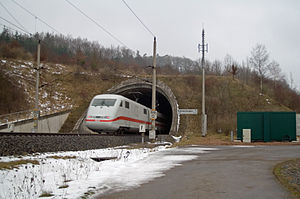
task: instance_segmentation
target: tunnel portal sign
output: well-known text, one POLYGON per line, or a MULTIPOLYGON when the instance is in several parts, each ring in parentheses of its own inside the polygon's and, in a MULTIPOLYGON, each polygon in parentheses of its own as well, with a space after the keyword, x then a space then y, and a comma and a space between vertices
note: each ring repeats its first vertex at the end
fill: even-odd
POLYGON ((149 133, 149 139, 152 140, 156 138, 156 134, 155 130, 150 130, 149 133))
POLYGON ((198 114, 198 109, 178 109, 178 114, 182 115, 183 114, 198 114))
POLYGON ((157 111, 152 110, 150 114, 151 121, 152 120, 158 119, 157 118, 157 111))

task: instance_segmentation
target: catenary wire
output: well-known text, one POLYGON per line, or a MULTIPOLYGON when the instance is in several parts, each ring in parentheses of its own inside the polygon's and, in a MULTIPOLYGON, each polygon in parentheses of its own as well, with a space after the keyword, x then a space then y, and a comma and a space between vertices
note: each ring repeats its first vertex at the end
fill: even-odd
MULTIPOLYGON (((29 32, 24 30, 13 23, 0 16, 0 20, 1 19, 12 25, 20 30, 26 34, 27 34, 32 37, 33 35, 33 34, 29 32)), ((18 30, 14 29, 11 28, 6 26, 3 24, 2 23, 3 26, 16 31, 19 32, 18 30)), ((46 44, 50 44, 48 42, 43 40, 42 42, 46 44)), ((38 38, 37 40, 39 40, 38 38)))
POLYGON ((28 31, 21 23, 17 20, 5 6, 0 2, 0 4, 6 11, 15 21, 15 22, 25 30, 28 31))
POLYGON ((32 35, 31 33, 23 29, 11 22, 4 18, 0 16, 1 19, 14 26, 27 34, 32 35))
POLYGON ((38 17, 27 9, 18 3, 14 0, 12 0, 13 2, 28 13, 34 17, 39 20, 47 26, 59 34, 64 35, 61 33, 53 27, 51 26, 43 20, 42 19, 38 17))
POLYGON ((1 26, 3 26, 3 29, 8 29, 12 31, 19 32, 18 30, 10 27, 4 24, 0 23, 1 26))
POLYGON ((68 3, 83 15, 93 22, 95 24, 101 29, 109 35, 114 39, 127 48, 128 48, 127 45, 126 45, 120 40, 106 29, 93 19, 90 17, 84 12, 75 5, 68 0, 64 0, 68 3))
POLYGON ((127 1, 123 0, 122 1, 126 6, 133 14, 140 22, 147 31, 154 37, 155 37, 154 33, 149 29, 137 15, 126 2, 127 1))

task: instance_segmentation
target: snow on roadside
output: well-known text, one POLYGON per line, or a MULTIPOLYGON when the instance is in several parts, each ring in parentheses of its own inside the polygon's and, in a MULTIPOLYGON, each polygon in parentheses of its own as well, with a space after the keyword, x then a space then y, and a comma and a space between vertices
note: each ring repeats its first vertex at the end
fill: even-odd
POLYGON ((191 147, 189 148, 173 148, 169 149, 164 146, 160 146, 152 149, 147 148, 139 149, 112 148, 93 150, 70 152, 46 153, 37 155, 25 156, 21 158, 13 157, 0 157, 0 161, 4 162, 25 159, 38 160, 40 165, 35 165, 29 164, 20 166, 18 169, 8 170, 0 170, 0 198, 38 198, 42 192, 52 193, 54 198, 77 198, 94 194, 102 194, 112 190, 117 191, 129 189, 140 185, 153 179, 164 175, 164 171, 176 166, 185 161, 196 159, 198 155, 216 149, 210 148, 191 147), (116 159, 99 162, 92 160, 91 157, 116 157, 116 159), (50 157, 52 156, 67 156, 76 158, 62 159, 55 159, 50 157))
POLYGON ((233 147, 238 148, 250 148, 255 147, 257 146, 249 145, 233 145, 231 147, 235 148, 233 147))

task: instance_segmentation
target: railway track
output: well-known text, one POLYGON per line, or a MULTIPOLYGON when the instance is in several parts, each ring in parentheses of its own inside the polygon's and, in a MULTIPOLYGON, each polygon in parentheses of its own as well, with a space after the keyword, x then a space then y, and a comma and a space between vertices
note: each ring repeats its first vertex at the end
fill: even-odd
POLYGON ((18 133, 6 132, 0 132, 0 156, 17 155, 36 153, 66 151, 77 151, 98 149, 111 147, 122 146, 127 145, 133 143, 140 143, 142 139, 140 135, 128 134, 121 135, 101 134, 85 134, 63 133, 26 133, 22 132, 18 133))
MULTIPOLYGON (((63 133, 26 133, 22 132, 18 133, 6 132, 0 132, 0 156, 17 155, 36 153, 66 151, 77 151, 98 149, 111 147, 122 146, 134 143, 141 143, 142 139, 141 135, 133 134, 114 135, 110 134, 85 134, 63 133)), ((166 141, 170 138, 167 136, 164 138, 160 138, 166 141)), ((148 137, 146 136, 144 141, 148 141, 148 137)))
POLYGON ((95 136, 99 137, 100 136, 119 136, 117 137, 137 136, 137 134, 125 134, 121 135, 107 134, 83 134, 65 133, 30 133, 20 132, 16 133, 12 132, 0 132, 0 136, 33 136, 77 136, 86 137, 95 136))

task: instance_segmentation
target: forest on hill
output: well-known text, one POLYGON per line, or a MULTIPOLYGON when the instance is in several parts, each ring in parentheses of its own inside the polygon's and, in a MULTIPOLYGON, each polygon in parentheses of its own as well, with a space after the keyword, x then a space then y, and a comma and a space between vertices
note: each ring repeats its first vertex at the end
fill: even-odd
MULTIPOLYGON (((41 61, 47 63, 58 63, 71 66, 79 70, 104 73, 107 77, 119 73, 131 74, 132 76, 147 75, 151 75, 152 56, 145 54, 141 55, 139 51, 135 51, 119 46, 104 47, 99 42, 91 41, 81 38, 73 38, 70 36, 56 35, 49 33, 38 33, 31 35, 22 34, 4 29, 0 34, 0 57, 6 59, 14 59, 36 61, 36 56, 37 42, 41 39, 41 61)), ((207 60, 205 63, 206 74, 210 76, 221 77, 229 76, 243 84, 253 88, 261 95, 266 95, 294 111, 300 113, 300 94, 294 84, 292 75, 288 78, 283 74, 279 65, 275 60, 271 59, 265 45, 259 44, 252 49, 251 53, 247 59, 239 63, 230 55, 225 56, 224 60, 207 60)), ((201 74, 201 69, 198 61, 183 57, 176 57, 168 55, 161 55, 157 54, 158 75, 182 75, 201 74)), ((11 86, 12 91, 7 91, 8 87, 1 83, 1 92, 11 96, 7 96, 1 95, 1 104, 9 103, 21 90, 11 86)), ((5 83, 5 75, 1 74, 1 81, 5 83)), ((16 111, 17 107, 11 105, 15 108, 10 111, 16 111)), ((201 85, 189 85, 198 87, 201 85)))

